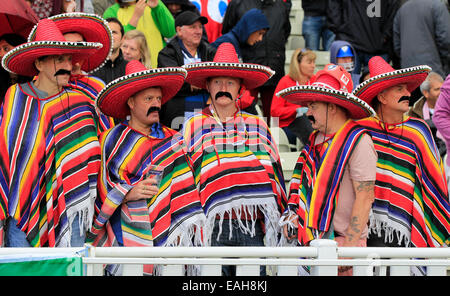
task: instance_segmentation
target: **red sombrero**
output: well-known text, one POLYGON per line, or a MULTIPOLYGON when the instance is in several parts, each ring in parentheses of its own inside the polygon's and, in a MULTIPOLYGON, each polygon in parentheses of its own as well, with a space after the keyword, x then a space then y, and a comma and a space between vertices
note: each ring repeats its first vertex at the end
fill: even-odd
POLYGON ((38 72, 34 65, 35 60, 40 57, 55 55, 71 54, 74 61, 81 60, 90 55, 93 54, 102 47, 102 44, 93 42, 68 42, 64 37, 53 21, 49 19, 41 19, 37 25, 35 37, 34 41, 25 43, 14 48, 5 55, 2 60, 2 66, 8 71, 21 75, 33 77, 38 74, 38 72))
POLYGON ((353 86, 351 75, 341 66, 331 64, 327 64, 324 69, 317 72, 313 79, 313 83, 310 85, 301 85, 287 88, 275 94, 285 99, 289 102, 303 106, 305 106, 310 102, 317 102, 332 103, 342 107, 349 112, 349 116, 353 119, 359 119, 372 116, 376 113, 369 105, 360 99, 349 93, 353 86))
POLYGON ((137 60, 129 61, 126 67, 126 75, 116 79, 109 83, 98 95, 96 100, 96 104, 105 115, 120 119, 124 119, 130 112, 127 101, 131 96, 140 91, 152 87, 161 87, 162 91, 162 105, 176 94, 184 83, 186 75, 186 70, 180 67, 175 67, 148 69, 141 63, 137 60))
POLYGON ((246 89, 253 89, 264 84, 269 79, 273 76, 274 72, 268 67, 256 64, 240 63, 234 47, 231 43, 222 43, 218 48, 213 61, 188 64, 183 66, 187 70, 188 74, 186 81, 195 86, 206 89, 206 82, 209 77, 230 77, 241 78, 246 89))
POLYGON ((407 84, 407 88, 409 92, 414 91, 426 78, 431 69, 431 68, 425 65, 418 66, 397 70, 391 67, 384 59, 379 56, 375 56, 369 60, 368 67, 369 65, 370 78, 357 86, 354 90, 353 94, 370 104, 377 94, 386 89, 392 86, 400 84, 407 84))
MULTIPOLYGON (((56 15, 49 18, 49 19, 53 20, 58 28, 63 34, 71 32, 75 32, 81 34, 86 42, 98 42, 104 46, 93 54, 88 57, 84 62, 81 68, 84 71, 89 73, 93 72, 102 67, 112 51, 112 44, 113 40, 111 31, 106 21, 98 15, 78 12, 68 13, 56 15)), ((29 42, 34 41, 36 32, 36 27, 34 27, 30 33, 28 39, 29 42)))

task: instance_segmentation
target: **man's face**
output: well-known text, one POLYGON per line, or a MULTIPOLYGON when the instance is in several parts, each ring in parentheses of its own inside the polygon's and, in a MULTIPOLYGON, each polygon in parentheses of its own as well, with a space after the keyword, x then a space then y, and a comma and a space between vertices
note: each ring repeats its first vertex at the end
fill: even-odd
POLYGON ((139 60, 141 59, 141 54, 139 49, 139 45, 136 39, 123 39, 122 42, 121 48, 123 55, 123 56, 126 61, 139 60))
POLYGON ((211 96, 211 98, 214 102, 214 106, 222 107, 226 107, 231 104, 235 104, 235 101, 238 97, 241 84, 240 78, 226 77, 212 77, 207 83, 207 88, 211 96))
POLYGON ((250 35, 247 40, 247 43, 251 46, 255 45, 258 42, 262 41, 263 38, 267 31, 266 29, 261 29, 259 30, 254 32, 250 34, 250 35))
POLYGON ((161 88, 157 87, 151 87, 153 88, 148 88, 137 93, 133 96, 128 99, 128 107, 129 105, 132 120, 146 126, 150 126, 155 123, 159 121, 159 111, 152 111, 155 107, 159 109, 161 108, 162 94, 161 88))
POLYGON ((328 104, 321 102, 310 102, 307 104, 308 110, 306 113, 306 115, 311 122, 313 129, 319 130, 321 132, 325 134, 326 134, 327 124, 327 119, 328 113, 327 115, 328 104))
POLYGON ((440 94, 440 90, 443 83, 443 82, 434 79, 430 81, 430 87, 429 91, 424 91, 423 95, 424 95, 426 99, 431 101, 436 102, 440 94))
POLYGON ((5 54, 13 48, 15 47, 11 45, 6 41, 4 40, 0 40, 0 59, 2 59, 5 54))
POLYGON ((43 77, 58 86, 66 86, 69 82, 70 77, 70 73, 72 70, 72 56, 68 54, 64 55, 48 56, 41 60, 36 60, 35 64, 37 69, 38 69, 39 73, 38 75, 43 77), (60 70, 66 70, 69 74, 65 73, 65 74, 54 75, 60 70))
POLYGON ((176 3, 169 3, 171 4, 166 4, 167 7, 172 14, 173 15, 174 15, 181 11, 181 5, 176 3))
POLYGON ((184 44, 198 47, 201 41, 203 32, 203 28, 201 23, 199 20, 190 25, 185 25, 177 27, 176 28, 178 38, 182 40, 184 44))
POLYGON ((385 107, 391 111, 395 111, 403 114, 409 110, 409 99, 406 99, 406 97, 410 97, 411 95, 407 88, 407 84, 400 84, 391 87, 383 91, 378 95, 378 99, 383 106, 383 111, 385 107))
POLYGON ((122 35, 120 25, 115 22, 109 22, 108 25, 111 30, 112 34, 113 44, 113 50, 115 53, 117 49, 120 48, 123 35, 122 37, 122 35))
POLYGON ((350 72, 354 70, 354 66, 353 57, 337 57, 336 59, 336 63, 341 66, 347 71, 350 72))
MULTIPOLYGON (((74 32, 69 32, 71 33, 65 33, 64 36, 65 39, 70 42, 81 42, 85 41, 82 35, 78 33, 74 32)), ((75 61, 76 63, 73 67, 72 72, 73 70, 73 74, 78 75, 76 74, 81 74, 81 66, 83 65, 83 61, 81 60, 79 61, 75 61)))

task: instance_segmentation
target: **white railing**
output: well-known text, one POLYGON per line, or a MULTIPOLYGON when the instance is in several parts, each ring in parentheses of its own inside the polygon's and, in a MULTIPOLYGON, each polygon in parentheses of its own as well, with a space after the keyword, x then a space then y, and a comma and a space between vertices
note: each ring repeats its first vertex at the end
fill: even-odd
POLYGON ((236 265, 236 275, 259 276, 260 266, 272 266, 268 275, 287 276, 298 275, 298 266, 310 266, 312 276, 334 276, 338 275, 337 266, 353 266, 353 276, 364 276, 385 275, 388 266, 390 276, 410 276, 410 266, 426 266, 427 275, 434 276, 445 276, 450 266, 450 248, 353 248, 337 247, 336 242, 331 240, 316 240, 308 247, 157 247, 118 247, 102 248, 88 247, 88 255, 82 259, 86 267, 86 276, 103 276, 103 264, 123 264, 123 275, 132 276, 139 276, 143 274, 143 264, 152 264, 162 266, 162 276, 184 276, 184 265, 191 265, 200 266, 200 275, 213 276, 221 276, 221 265, 236 265))

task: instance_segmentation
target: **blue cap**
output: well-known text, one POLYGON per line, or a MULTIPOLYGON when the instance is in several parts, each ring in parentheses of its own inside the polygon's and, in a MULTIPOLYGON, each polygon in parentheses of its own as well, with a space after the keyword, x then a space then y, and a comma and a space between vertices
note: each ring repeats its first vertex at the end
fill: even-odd
POLYGON ((353 54, 350 46, 346 45, 342 47, 341 47, 338 52, 336 57, 354 57, 354 54, 353 54))

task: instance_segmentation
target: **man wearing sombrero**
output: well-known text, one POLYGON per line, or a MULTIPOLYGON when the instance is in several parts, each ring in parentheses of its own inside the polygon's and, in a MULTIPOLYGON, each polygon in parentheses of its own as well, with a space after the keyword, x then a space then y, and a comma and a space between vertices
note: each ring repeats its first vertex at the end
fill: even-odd
POLYGON ((15 84, 8 89, 3 106, 3 116, 0 128, 0 194, 3 201, 3 219, 8 218, 6 245, 12 247, 39 246, 60 247, 79 246, 84 245, 84 233, 90 226, 93 213, 93 204, 96 194, 97 175, 100 165, 100 148, 97 135, 96 111, 88 96, 68 86, 72 64, 94 53, 102 46, 98 43, 84 42, 67 42, 52 20, 44 19, 37 24, 35 41, 25 43, 9 51, 2 60, 3 67, 11 72, 36 78, 32 82, 21 84, 15 84))
POLYGON ((421 84, 431 69, 427 66, 420 66, 403 69, 395 70, 380 57, 373 57, 369 62, 370 78, 355 88, 354 95, 365 101, 376 109, 377 116, 360 120, 359 124, 366 127, 372 135, 375 147, 378 154, 377 173, 377 179, 375 185, 375 200, 373 206, 373 216, 370 220, 368 246, 436 247, 450 244, 450 208, 445 176, 440 155, 429 128, 423 120, 405 115, 409 108, 409 99, 411 92, 421 84))
MULTIPOLYGON (((273 75, 273 71, 267 67, 259 65, 240 63, 232 43, 224 43, 219 46, 213 61, 189 64, 184 66, 188 72, 187 82, 197 87, 206 89, 211 97, 211 104, 185 121, 183 129, 184 138, 191 158, 203 208, 207 218, 207 227, 213 231, 207 238, 213 246, 222 245, 235 246, 239 245, 256 246, 264 246, 264 237, 268 246, 276 246, 279 229, 277 222, 286 204, 285 187, 278 152, 267 125, 261 118, 241 111, 238 97, 244 88, 248 90, 261 85, 273 75)), ((227 275, 231 273, 229 269, 223 267, 222 271, 227 275)))
MULTIPOLYGON (((78 42, 98 42, 103 45, 99 50, 81 60, 74 63, 70 80, 71 87, 79 90, 89 96, 92 100, 93 105, 95 105, 95 100, 98 93, 105 87, 105 83, 99 78, 91 74, 104 65, 112 50, 112 33, 106 21, 98 15, 78 12, 74 12, 55 15, 49 18, 54 22, 67 41, 78 42)), ((113 119, 102 114, 99 114, 98 125, 98 134, 104 131, 115 125, 113 119)), ((28 41, 34 41, 36 34, 36 27, 34 27, 29 34, 28 41)))
MULTIPOLYGON (((302 246, 308 245, 311 240, 322 238, 335 239, 339 246, 354 247, 366 247, 367 223, 373 199, 377 157, 371 138, 366 130, 353 120, 375 115, 373 109, 367 104, 349 93, 353 87, 351 76, 343 67, 332 64, 328 64, 313 77, 313 83, 309 85, 291 87, 280 91, 277 95, 292 103, 308 107, 307 115, 315 130, 301 152, 296 164, 290 184, 289 193, 288 208, 279 223, 283 225, 283 234, 289 240, 296 240, 302 246)), ((339 267, 340 272, 346 271, 346 267, 339 267)))
MULTIPOLYGON (((102 153, 101 167, 98 184, 99 195, 95 203, 96 213, 92 229, 88 235, 88 241, 97 246, 165 246, 182 245, 186 246, 202 244, 201 231, 205 219, 191 168, 181 134, 158 123, 161 106, 174 96, 184 83, 186 72, 183 68, 159 68, 148 70, 138 61, 130 61, 126 68, 126 75, 111 82, 98 94, 97 105, 104 114, 124 121, 103 133, 100 138, 102 153), (160 184, 156 187, 154 176, 147 176, 151 165, 158 166, 161 177, 160 184)), ((145 272, 152 273, 149 267, 145 272)))

